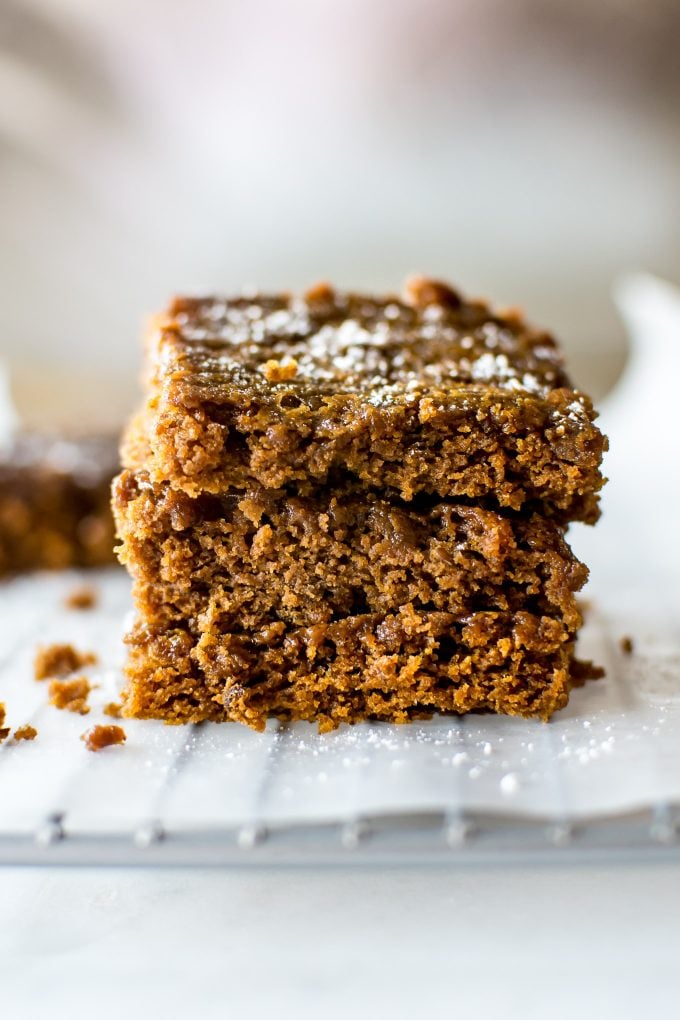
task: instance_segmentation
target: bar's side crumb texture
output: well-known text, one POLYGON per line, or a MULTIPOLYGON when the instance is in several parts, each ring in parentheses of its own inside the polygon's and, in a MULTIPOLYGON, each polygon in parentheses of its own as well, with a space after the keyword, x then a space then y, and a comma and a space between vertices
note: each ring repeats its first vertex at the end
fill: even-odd
POLYGON ((404 722, 439 712, 464 713, 480 709, 545 719, 568 702, 574 636, 557 620, 525 614, 476 613, 461 619, 445 613, 417 613, 409 605, 389 616, 364 615, 306 628, 288 628, 280 622, 246 634, 224 633, 210 627, 199 637, 180 627, 165 627, 156 632, 140 624, 128 637, 130 652, 126 712, 137 717, 164 718, 172 722, 236 720, 261 729, 268 716, 317 721, 324 727, 370 719, 404 722))
POLYGON ((465 614, 479 610, 517 610, 529 607, 545 615, 559 615, 573 631, 582 621, 575 597, 587 578, 587 569, 572 555, 559 525, 536 514, 515 515, 468 505, 443 502, 420 508, 354 488, 310 498, 262 488, 238 495, 191 498, 168 487, 151 485, 146 476, 123 472, 114 487, 114 505, 123 547, 121 555, 135 581, 135 598, 148 623, 157 624, 210 617, 223 628, 241 631, 278 618, 299 627, 372 612, 385 613, 410 602, 420 609, 465 614))
POLYGON ((133 577, 137 618, 130 635, 124 714, 172 721, 235 720, 260 728, 269 716, 316 721, 323 729, 368 718, 403 722, 441 712, 493 711, 546 719, 567 703, 571 688, 596 671, 573 657, 581 617, 576 598, 588 575, 564 539, 570 520, 596 521, 602 477, 599 466, 606 444, 589 399, 571 386, 552 336, 528 326, 517 312, 493 313, 484 302, 466 301, 444 284, 418 278, 400 298, 342 294, 323 284, 299 299, 288 295, 176 300, 147 337, 146 406, 130 425, 124 447, 125 469, 114 484, 114 508, 121 545, 118 554, 133 577))

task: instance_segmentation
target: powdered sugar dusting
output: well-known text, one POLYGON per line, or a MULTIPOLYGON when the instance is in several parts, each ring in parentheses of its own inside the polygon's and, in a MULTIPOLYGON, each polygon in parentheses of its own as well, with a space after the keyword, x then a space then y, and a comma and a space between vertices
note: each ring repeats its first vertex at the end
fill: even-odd
POLYGON ((507 356, 503 354, 494 355, 490 353, 484 353, 472 364, 470 372, 473 379, 486 381, 499 380, 505 380, 516 378, 515 371, 510 365, 507 356))
MULTIPOLYGON (((374 406, 413 400, 415 395, 439 391, 439 403, 444 406, 451 395, 459 405, 464 388, 481 386, 545 397, 556 385, 565 385, 560 368, 560 355, 549 339, 532 333, 519 323, 494 319, 488 311, 471 305, 454 310, 435 303, 417 309, 393 299, 379 300, 336 293, 329 289, 317 300, 282 297, 250 297, 227 301, 221 299, 209 300, 194 313, 182 313, 175 318, 194 365, 208 380, 223 375, 246 382, 254 373, 272 385, 307 385, 351 392, 367 392, 367 401, 374 406), (298 366, 294 380, 260 372, 263 364, 292 358, 298 366)), ((577 398, 559 419, 574 422, 583 420, 584 409, 577 398)))

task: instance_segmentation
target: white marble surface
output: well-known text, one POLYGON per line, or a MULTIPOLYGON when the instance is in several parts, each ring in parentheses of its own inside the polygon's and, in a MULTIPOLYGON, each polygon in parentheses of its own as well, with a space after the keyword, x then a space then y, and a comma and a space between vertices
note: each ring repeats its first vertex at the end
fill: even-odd
POLYGON ((0 987, 3 1016, 27 1017, 174 1018, 347 1018, 487 1017, 556 1020, 677 1016, 680 993, 680 867, 627 866, 614 868, 511 870, 219 872, 5 872, 0 875, 0 987))

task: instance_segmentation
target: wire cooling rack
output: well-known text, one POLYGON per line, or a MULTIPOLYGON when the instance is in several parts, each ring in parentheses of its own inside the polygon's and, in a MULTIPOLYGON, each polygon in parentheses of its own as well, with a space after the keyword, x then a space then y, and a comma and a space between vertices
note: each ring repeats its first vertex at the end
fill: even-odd
POLYGON ((108 721, 101 711, 121 686, 122 637, 130 607, 129 583, 120 570, 87 575, 98 594, 97 607, 87 612, 65 609, 65 598, 84 578, 73 573, 22 578, 0 586, 0 699, 6 703, 10 727, 31 723, 39 730, 36 741, 0 744, 0 863, 104 865, 251 865, 380 862, 471 862, 649 855, 680 858, 680 642, 673 617, 647 625, 635 614, 635 653, 627 656, 619 645, 627 621, 609 619, 592 609, 582 638, 582 653, 606 666, 607 677, 573 693, 571 704, 549 724, 490 716, 442 717, 408 726, 364 724, 320 736, 310 724, 270 724, 263 734, 233 724, 169 727, 151 722, 125 721, 127 744, 92 755, 78 738, 91 724, 108 721), (99 656, 99 664, 87 672, 94 685, 89 716, 80 717, 48 706, 46 686, 32 679, 32 663, 37 645, 66 640, 99 656))

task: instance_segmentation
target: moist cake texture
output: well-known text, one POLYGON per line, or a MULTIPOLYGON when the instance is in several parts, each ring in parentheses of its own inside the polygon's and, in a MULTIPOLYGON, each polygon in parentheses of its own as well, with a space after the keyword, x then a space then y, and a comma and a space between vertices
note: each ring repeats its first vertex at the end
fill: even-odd
POLYGON ((585 672, 574 662, 574 642, 581 620, 575 597, 588 575, 564 539, 569 520, 596 520, 604 440, 589 399, 571 386, 553 337, 527 325, 517 312, 497 313, 441 284, 420 278, 408 285, 403 298, 343 294, 321 284, 301 298, 286 295, 178 300, 153 321, 146 343, 146 401, 127 431, 123 452, 125 468, 114 485, 114 510, 122 544, 118 553, 133 577, 137 618, 131 633, 125 713, 181 721, 234 719, 261 728, 269 716, 316 721, 323 728, 367 718, 403 722, 438 711, 460 713, 480 709, 547 718, 567 701, 571 684, 585 672))
POLYGON ((10 449, 0 455, 0 575, 37 569, 101 566, 114 562, 114 528, 110 505, 110 485, 119 465, 117 442, 112 436, 71 439, 27 434, 17 437, 10 449))
POLYGON ((440 712, 464 713, 480 709, 545 719, 568 702, 573 644, 567 629, 556 620, 527 614, 476 613, 462 619, 446 613, 417 613, 407 606, 390 615, 367 614, 307 628, 288 628, 282 621, 245 633, 224 632, 209 626, 200 637, 181 627, 166 626, 155 629, 139 623, 127 637, 130 651, 126 713, 137 717, 162 718, 172 722, 237 721, 262 729, 268 717, 317 721, 322 729, 365 719, 405 722, 440 712))
POLYGON ((123 558, 135 581, 135 597, 149 623, 198 619, 209 614, 221 627, 240 631, 279 619, 296 627, 372 613, 388 613, 408 603, 427 613, 430 609, 464 616, 480 608, 501 611, 526 609, 561 618, 573 632, 582 622, 574 595, 584 584, 588 571, 571 553, 559 524, 536 515, 510 515, 474 506, 443 502, 424 507, 388 501, 374 492, 353 489, 310 496, 296 496, 282 490, 251 489, 243 493, 192 498, 167 486, 152 485, 145 474, 126 471, 116 480, 114 495, 123 558))

